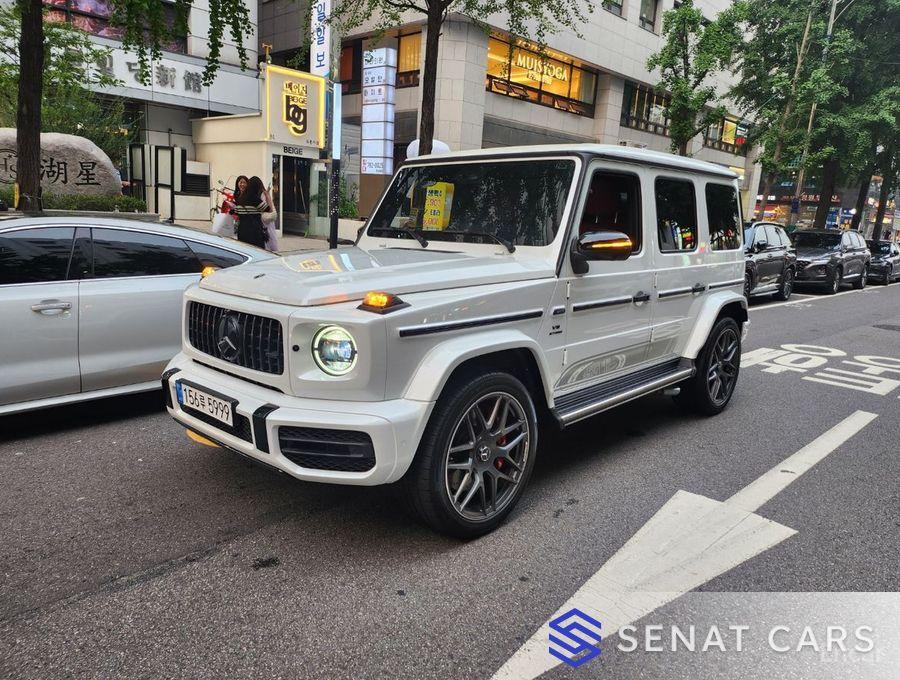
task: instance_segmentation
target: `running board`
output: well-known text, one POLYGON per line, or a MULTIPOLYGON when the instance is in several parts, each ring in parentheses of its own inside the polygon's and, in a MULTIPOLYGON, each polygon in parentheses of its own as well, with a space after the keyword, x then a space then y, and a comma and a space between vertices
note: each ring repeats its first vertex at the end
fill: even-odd
POLYGON ((693 376, 695 369, 692 361, 677 359, 660 364, 561 396, 555 399, 555 406, 551 411, 562 428, 588 417, 680 382, 693 376))

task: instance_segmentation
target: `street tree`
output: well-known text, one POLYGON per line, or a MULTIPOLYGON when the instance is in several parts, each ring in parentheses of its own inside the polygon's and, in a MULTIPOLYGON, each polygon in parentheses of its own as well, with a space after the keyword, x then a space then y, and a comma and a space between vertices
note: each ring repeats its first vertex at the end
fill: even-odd
MULTIPOLYGON (((110 98, 96 93, 93 89, 117 85, 117 79, 91 66, 102 61, 110 53, 109 49, 91 41, 86 33, 63 23, 50 23, 45 28, 46 56, 43 71, 43 94, 41 102, 41 131, 81 135, 93 141, 117 164, 122 161, 130 131, 122 100, 110 98)), ((19 55, 15 46, 19 44, 21 22, 20 9, 15 5, 2 5, 0 9, 0 127, 15 127, 18 104, 17 92, 20 75, 19 55)))
MULTIPOLYGON (((15 0, 20 21, 17 45, 18 65, 18 91, 16 117, 17 139, 17 179, 23 199, 19 206, 30 211, 39 210, 40 166, 40 136, 43 118, 42 103, 47 65, 54 60, 49 55, 51 47, 47 39, 52 24, 44 21, 43 0, 15 0)), ((187 33, 187 17, 193 0, 174 0, 174 23, 167 20, 164 3, 144 0, 112 0, 113 22, 121 27, 123 48, 137 53, 140 78, 146 81, 149 77, 151 60, 161 57, 163 47, 173 35, 187 33)), ((242 0, 217 0, 209 5, 208 55, 204 76, 206 84, 212 83, 218 66, 218 59, 227 33, 236 45, 242 66, 246 66, 245 39, 251 39, 254 33, 248 8, 242 0)))
POLYGON ((701 11, 693 5, 693 0, 684 0, 681 4, 663 14, 662 34, 664 39, 662 48, 648 59, 647 65, 650 70, 658 69, 660 74, 659 88, 668 92, 670 97, 667 113, 672 150, 683 156, 688 155, 691 140, 709 126, 721 120, 726 112, 721 95, 711 81, 714 75, 728 69, 733 62, 736 49, 742 41, 745 10, 743 2, 736 2, 711 21, 706 20, 701 11))
POLYGON ((538 2, 521 2, 517 0, 338 0, 333 6, 329 20, 340 35, 367 24, 378 33, 424 16, 425 30, 424 59, 421 80, 422 93, 419 138, 419 152, 422 156, 431 152, 433 138, 439 41, 442 26, 451 14, 462 15, 480 24, 493 16, 504 16, 510 34, 535 42, 541 50, 546 47, 546 37, 561 28, 568 28, 578 33, 578 27, 586 22, 593 5, 587 1, 582 9, 582 0, 542 0, 538 2))

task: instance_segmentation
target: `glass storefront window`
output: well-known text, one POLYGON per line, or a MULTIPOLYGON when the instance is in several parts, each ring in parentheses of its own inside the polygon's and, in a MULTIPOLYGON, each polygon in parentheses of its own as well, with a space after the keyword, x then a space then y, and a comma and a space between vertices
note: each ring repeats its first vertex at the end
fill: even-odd
POLYGON ((565 55, 548 50, 544 54, 519 44, 514 45, 492 36, 488 43, 486 78, 486 90, 586 116, 593 116, 597 82, 596 72, 577 66, 565 55))

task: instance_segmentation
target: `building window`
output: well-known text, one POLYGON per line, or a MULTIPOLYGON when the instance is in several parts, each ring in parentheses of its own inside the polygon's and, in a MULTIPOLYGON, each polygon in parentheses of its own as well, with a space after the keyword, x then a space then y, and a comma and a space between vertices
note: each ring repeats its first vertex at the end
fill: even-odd
POLYGON ((360 39, 352 42, 342 44, 340 60, 340 81, 343 94, 353 94, 361 92, 362 70, 362 43, 360 39))
POLYGON ((593 117, 597 84, 597 72, 586 68, 564 54, 548 50, 542 55, 535 49, 530 49, 522 43, 513 45, 496 37, 490 37, 488 44, 486 79, 486 89, 491 92, 524 100, 583 116, 593 117))
POLYGON ((413 34, 400 36, 398 42, 397 88, 419 86, 419 80, 422 33, 413 34))
POLYGON ((725 118, 708 127, 704 136, 704 145, 709 147, 735 154, 746 154, 746 142, 749 124, 730 118, 725 118))
POLYGON ((612 13, 618 16, 623 16, 623 0, 603 0, 602 4, 603 8, 612 13))
MULTIPOLYGON (((50 21, 66 23, 93 35, 121 41, 124 34, 124 28, 112 24, 110 20, 114 9, 112 0, 44 0, 43 4, 47 10, 46 19, 50 21)), ((161 46, 166 51, 185 54, 187 50, 187 35, 178 35, 171 38, 161 46)), ((162 1, 164 20, 171 33, 176 23, 176 12, 174 2, 162 1)))
POLYGON ((656 93, 653 89, 646 86, 626 81, 624 89, 621 124, 626 127, 647 131, 663 135, 668 135, 669 127, 669 121, 666 111, 671 99, 668 95, 656 93))
POLYGON ((658 0, 641 0, 640 15, 639 20, 641 27, 652 32, 655 32, 656 17, 657 11, 658 0))

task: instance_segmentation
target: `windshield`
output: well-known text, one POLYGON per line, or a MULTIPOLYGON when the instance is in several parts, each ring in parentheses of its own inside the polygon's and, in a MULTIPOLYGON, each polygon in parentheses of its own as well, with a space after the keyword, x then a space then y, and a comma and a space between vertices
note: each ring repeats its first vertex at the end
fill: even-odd
POLYGON ((841 238, 840 234, 809 233, 797 232, 793 235, 795 248, 804 248, 836 250, 840 249, 841 238))
POLYGON ((890 243, 884 242, 879 242, 870 240, 866 242, 872 254, 881 255, 886 255, 890 254, 890 243))
POLYGON ((497 237, 515 245, 544 246, 551 242, 558 230, 575 171, 575 160, 557 160, 491 161, 407 167, 401 170, 388 189, 380 206, 370 220, 367 232, 369 236, 410 239, 411 235, 404 230, 420 230, 428 240, 485 243, 493 243, 497 237))

